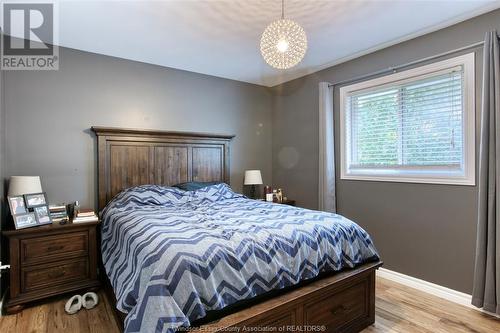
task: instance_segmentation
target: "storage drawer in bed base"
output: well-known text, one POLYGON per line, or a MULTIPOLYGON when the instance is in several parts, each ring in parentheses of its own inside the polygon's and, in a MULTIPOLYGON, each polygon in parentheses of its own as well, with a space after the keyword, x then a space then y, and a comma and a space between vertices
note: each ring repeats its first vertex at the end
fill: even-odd
POLYGON ((233 327, 247 328, 260 327, 254 331, 263 331, 262 327, 268 327, 264 331, 287 332, 315 332, 344 333, 359 332, 375 322, 375 270, 383 264, 379 262, 366 264, 355 269, 341 272, 332 276, 323 278, 312 283, 227 316, 203 326, 199 331, 205 331, 212 329, 223 329, 233 327))

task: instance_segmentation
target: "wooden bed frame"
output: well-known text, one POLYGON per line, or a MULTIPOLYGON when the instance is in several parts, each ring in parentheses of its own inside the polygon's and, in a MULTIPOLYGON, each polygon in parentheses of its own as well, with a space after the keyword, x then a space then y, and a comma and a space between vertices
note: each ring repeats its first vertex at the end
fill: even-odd
MULTIPOLYGON (((145 184, 171 185, 191 181, 222 181, 230 184, 230 142, 234 135, 155 131, 116 128, 92 127, 97 137, 98 151, 98 205, 100 211, 111 198, 125 188, 145 184)), ((211 317, 212 321, 207 323, 201 322, 192 331, 212 332, 217 330, 228 331, 235 327, 253 326, 274 328, 278 331, 312 331, 316 330, 330 332, 358 332, 375 322, 375 270, 382 265, 381 261, 364 264, 355 268, 324 276, 313 281, 271 296, 260 298, 242 307, 234 306, 232 311, 220 311, 211 317)), ((101 274, 107 292, 112 302, 116 300, 105 274, 101 274)), ((116 310, 119 327, 123 327, 124 314, 116 310)))

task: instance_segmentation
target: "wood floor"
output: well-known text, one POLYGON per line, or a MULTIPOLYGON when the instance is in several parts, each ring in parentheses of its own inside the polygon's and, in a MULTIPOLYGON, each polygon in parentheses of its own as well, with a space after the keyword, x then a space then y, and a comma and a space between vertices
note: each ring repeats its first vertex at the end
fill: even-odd
POLYGON ((444 332, 461 333, 479 333, 500 332, 500 319, 494 318, 474 309, 461 306, 437 297, 382 278, 377 278, 376 299, 376 323, 362 332, 365 333, 395 332, 400 333, 440 333, 444 332))
MULTIPOLYGON (((366 329, 362 333, 398 332, 397 333, 435 333, 448 332, 459 333, 463 332, 472 333, 500 333, 500 319, 496 319, 469 308, 460 306, 436 297, 381 278, 377 278, 376 319, 376 324, 366 329)), ((113 317, 112 308, 102 292, 99 295, 101 300, 100 304, 92 310, 82 310, 75 315, 65 315, 64 306, 65 299, 55 299, 49 302, 27 308, 19 314, 0 317, 0 332, 33 333, 88 333, 112 333, 119 332, 113 317)))

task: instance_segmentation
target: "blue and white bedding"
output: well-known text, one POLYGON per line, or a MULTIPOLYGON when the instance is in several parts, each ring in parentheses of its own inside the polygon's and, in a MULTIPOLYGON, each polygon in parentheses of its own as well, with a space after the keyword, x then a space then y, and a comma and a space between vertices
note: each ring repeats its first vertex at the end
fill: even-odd
POLYGON ((114 198, 103 211, 102 242, 102 255, 105 268, 115 292, 118 309, 126 314, 125 332, 172 332, 180 326, 189 326, 194 320, 204 317, 207 311, 221 309, 238 301, 248 299, 272 290, 284 288, 315 277, 322 272, 336 271, 378 258, 377 252, 368 234, 356 224, 339 215, 253 200, 235 193, 224 183, 193 191, 184 191, 176 188, 148 185, 125 190, 114 198))

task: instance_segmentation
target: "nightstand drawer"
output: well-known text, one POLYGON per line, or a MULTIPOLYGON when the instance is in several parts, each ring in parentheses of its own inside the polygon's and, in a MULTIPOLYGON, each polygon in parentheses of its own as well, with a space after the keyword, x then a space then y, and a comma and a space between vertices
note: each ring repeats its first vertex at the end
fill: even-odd
POLYGON ((89 279, 89 272, 88 261, 85 257, 80 259, 51 264, 49 265, 39 265, 27 267, 22 269, 21 278, 22 279, 21 284, 23 288, 22 292, 27 292, 43 288, 52 287, 58 285, 70 283, 75 281, 89 279))
POLYGON ((84 231, 67 234, 62 234, 50 236, 22 239, 21 242, 21 260, 22 264, 28 264, 40 262, 46 262, 57 259, 73 256, 85 256, 88 251, 88 233, 84 231))

